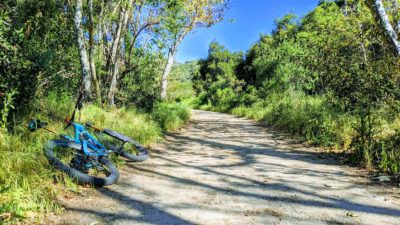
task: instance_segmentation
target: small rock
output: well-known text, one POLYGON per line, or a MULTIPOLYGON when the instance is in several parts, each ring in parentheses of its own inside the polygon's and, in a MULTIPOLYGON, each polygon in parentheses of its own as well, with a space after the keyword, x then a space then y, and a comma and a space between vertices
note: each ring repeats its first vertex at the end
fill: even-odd
POLYGON ((347 212, 346 215, 346 216, 351 217, 357 217, 357 215, 356 214, 351 212, 347 212))
POLYGON ((375 178, 381 182, 390 182, 391 181, 390 177, 386 176, 377 176, 379 177, 375 178))
POLYGON ((64 198, 68 200, 73 198, 73 196, 65 195, 64 194, 64 198))

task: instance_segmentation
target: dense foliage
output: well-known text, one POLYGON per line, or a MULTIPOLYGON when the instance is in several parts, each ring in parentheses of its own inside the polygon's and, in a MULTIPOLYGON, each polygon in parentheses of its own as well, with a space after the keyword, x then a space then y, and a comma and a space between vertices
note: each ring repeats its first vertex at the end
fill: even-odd
POLYGON ((91 121, 100 126, 109 127, 131 136, 144 145, 159 140, 164 132, 175 130, 182 126, 189 120, 190 112, 187 106, 175 101, 182 101, 194 94, 185 65, 175 67, 169 79, 171 83, 168 90, 168 98, 162 103, 160 97, 161 79, 172 42, 176 47, 180 44, 172 33, 185 35, 197 28, 200 23, 209 26, 221 20, 225 4, 225 0, 181 0, 177 1, 159 0, 136 1, 130 0, 77 0, 73 1, 67 0, 6 0, 0 2, 0 161, 0 223, 40 212, 53 211, 59 208, 55 200, 57 195, 71 189, 76 190, 76 186, 60 173, 52 171, 42 152, 43 145, 54 135, 43 132, 29 133, 26 128, 28 121, 33 117, 49 122, 49 128, 64 134, 62 121, 73 111, 78 93, 85 93, 84 106, 77 117, 80 122, 91 121))
POLYGON ((29 113, 29 108, 35 105, 33 100, 46 96, 48 92, 57 91, 75 95, 80 87, 88 95, 86 100, 95 101, 101 105, 115 106, 130 105, 149 111, 160 98, 162 76, 168 78, 165 70, 166 62, 173 44, 175 53, 179 44, 188 33, 201 26, 210 26, 221 20, 226 6, 224 0, 201 0, 191 1, 185 0, 173 1, 161 0, 137 1, 129 0, 107 1, 103 0, 73 1, 66 0, 16 1, 5 0, 0 3, 0 94, 16 90, 14 102, 17 114, 29 113))
MULTIPOLYGON (((201 108, 233 113, 262 121, 270 125, 303 137, 311 143, 332 147, 353 150, 354 159, 369 168, 375 166, 391 173, 400 173, 400 151, 398 143, 399 125, 399 103, 400 61, 376 20, 366 1, 329 1, 322 1, 317 8, 299 20, 295 15, 289 14, 276 20, 276 27, 271 34, 262 35, 259 41, 250 48, 244 57, 239 53, 231 53, 218 43, 211 43, 208 57, 200 61, 199 73, 194 78, 194 86, 198 96, 197 103, 201 108)), ((393 19, 399 15, 397 11, 390 14, 393 19)))

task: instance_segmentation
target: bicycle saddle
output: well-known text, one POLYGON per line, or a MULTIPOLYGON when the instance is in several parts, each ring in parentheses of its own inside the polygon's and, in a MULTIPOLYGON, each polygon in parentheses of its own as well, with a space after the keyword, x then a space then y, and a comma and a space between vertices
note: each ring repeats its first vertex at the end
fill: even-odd
POLYGON ((134 140, 118 132, 108 129, 104 129, 103 132, 104 133, 112 137, 122 141, 125 142, 135 142, 134 140))

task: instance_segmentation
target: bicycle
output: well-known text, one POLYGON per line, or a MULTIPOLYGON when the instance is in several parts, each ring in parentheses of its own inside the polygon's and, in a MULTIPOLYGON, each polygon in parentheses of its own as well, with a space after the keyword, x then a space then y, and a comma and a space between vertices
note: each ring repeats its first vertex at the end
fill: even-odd
MULTIPOLYGON (((108 160, 108 156, 112 153, 116 153, 134 162, 140 162, 148 159, 148 151, 136 141, 124 135, 109 129, 101 129, 96 127, 90 123, 83 124, 76 123, 71 120, 67 119, 67 128, 72 125, 74 129, 74 138, 67 135, 60 135, 61 140, 50 140, 46 146, 44 152, 50 163, 57 169, 61 170, 73 179, 79 184, 97 186, 106 186, 116 183, 119 178, 119 172, 115 165, 108 160), (93 135, 87 131, 87 128, 93 129, 97 136, 106 135, 120 142, 119 144, 107 141, 105 146, 93 135), (130 145, 132 152, 125 146, 128 144, 130 145)), ((36 120, 32 120, 29 125, 29 130, 33 131, 42 128, 53 133, 57 133, 46 128, 47 123, 36 120)))

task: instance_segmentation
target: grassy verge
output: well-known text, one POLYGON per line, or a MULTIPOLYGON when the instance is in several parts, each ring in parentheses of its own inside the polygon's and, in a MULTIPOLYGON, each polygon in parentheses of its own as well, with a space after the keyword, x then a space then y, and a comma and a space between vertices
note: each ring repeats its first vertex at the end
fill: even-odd
POLYGON ((355 118, 348 114, 336 112, 332 110, 328 107, 324 98, 320 97, 314 97, 303 95, 280 95, 271 95, 267 100, 256 103, 249 107, 240 106, 235 108, 231 111, 232 114, 256 120, 273 127, 291 134, 299 136, 311 144, 327 147, 343 148, 346 149, 350 147, 354 131, 353 127, 355 122, 355 118))
POLYGON ((184 125, 190 118, 190 112, 187 107, 186 105, 179 103, 160 103, 156 105, 154 110, 152 114, 154 119, 160 124, 162 129, 165 131, 174 131, 178 129, 184 125))
MULTIPOLYGON (((39 104, 41 109, 40 113, 31 115, 10 133, 0 128, 0 223, 17 221, 28 217, 37 216, 47 212, 61 210, 55 199, 57 195, 67 191, 76 191, 79 187, 61 173, 52 170, 43 153, 43 147, 47 140, 58 137, 41 129, 32 133, 26 129, 30 116, 49 122, 48 128, 60 133, 67 133, 63 128, 63 120, 69 115, 74 104, 72 100, 66 96, 58 96, 52 94, 39 104)), ((111 128, 132 137, 144 145, 161 140, 164 132, 177 129, 185 124, 190 118, 190 111, 186 106, 176 103, 158 103, 153 113, 143 113, 131 108, 109 109, 103 109, 95 105, 85 105, 81 113, 77 115, 77 121, 83 122, 90 121, 97 126, 111 128)))

